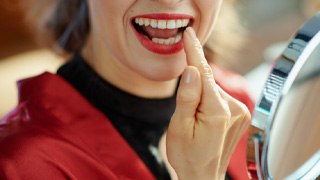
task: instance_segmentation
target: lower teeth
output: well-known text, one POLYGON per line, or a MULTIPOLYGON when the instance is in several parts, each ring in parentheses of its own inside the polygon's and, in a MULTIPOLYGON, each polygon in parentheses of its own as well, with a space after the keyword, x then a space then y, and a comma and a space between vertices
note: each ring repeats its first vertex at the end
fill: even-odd
POLYGON ((161 44, 169 45, 177 43, 182 39, 182 32, 179 32, 175 37, 167 38, 168 39, 156 38, 152 38, 152 40, 154 43, 161 44))

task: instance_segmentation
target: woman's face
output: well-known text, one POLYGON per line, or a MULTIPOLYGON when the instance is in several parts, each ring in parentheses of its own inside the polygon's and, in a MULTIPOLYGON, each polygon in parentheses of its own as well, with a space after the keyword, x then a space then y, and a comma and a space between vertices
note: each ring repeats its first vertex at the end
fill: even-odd
POLYGON ((100 41, 99 45, 101 53, 105 54, 109 57, 103 60, 106 65, 112 63, 111 67, 116 66, 118 71, 125 71, 121 73, 132 71, 128 74, 137 74, 145 78, 152 80, 161 81, 173 79, 179 76, 185 68, 186 64, 185 54, 183 50, 182 35, 184 29, 188 26, 192 26, 201 42, 204 43, 211 31, 222 0, 88 0, 90 13, 91 29, 91 38, 96 40, 92 42, 100 41))

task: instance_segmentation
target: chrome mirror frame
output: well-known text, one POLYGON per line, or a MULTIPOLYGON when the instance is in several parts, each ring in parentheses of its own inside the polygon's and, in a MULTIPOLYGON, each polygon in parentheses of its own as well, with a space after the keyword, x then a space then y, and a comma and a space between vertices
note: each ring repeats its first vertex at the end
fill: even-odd
MULTIPOLYGON (((259 179, 273 179, 272 175, 268 167, 268 153, 270 138, 275 116, 284 97, 292 86, 297 77, 299 72, 306 62, 311 54, 320 44, 320 12, 318 12, 300 28, 291 40, 281 56, 278 57, 269 75, 262 93, 253 113, 252 125, 264 131, 266 136, 257 133, 254 137, 258 175, 259 179), (260 157, 260 145, 263 145, 262 155, 260 157)), ((313 176, 318 177, 320 174, 320 149, 315 155, 296 171, 285 179, 295 178, 293 179, 303 179, 313 176)), ((320 59, 319 64, 320 66, 320 59)))

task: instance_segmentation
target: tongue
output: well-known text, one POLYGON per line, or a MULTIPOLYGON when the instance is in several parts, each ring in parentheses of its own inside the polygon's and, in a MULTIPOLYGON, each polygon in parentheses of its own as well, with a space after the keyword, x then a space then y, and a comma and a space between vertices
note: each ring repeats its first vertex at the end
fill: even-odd
POLYGON ((143 26, 143 29, 150 37, 155 38, 161 38, 166 39, 171 37, 175 37, 177 35, 178 31, 178 29, 163 29, 153 28, 150 26, 143 26))

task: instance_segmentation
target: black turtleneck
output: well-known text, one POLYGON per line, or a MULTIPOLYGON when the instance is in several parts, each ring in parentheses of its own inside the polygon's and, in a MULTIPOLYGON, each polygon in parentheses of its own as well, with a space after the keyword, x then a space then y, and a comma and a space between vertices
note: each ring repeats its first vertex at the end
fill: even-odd
MULTIPOLYGON (((175 109, 175 104, 176 94, 169 98, 153 99, 138 97, 128 93, 116 87, 102 79, 94 70, 90 68, 79 54, 76 54, 73 59, 58 69, 58 74, 71 84, 90 102, 98 109, 103 112, 106 116, 144 162, 156 178, 160 180, 165 179, 171 179, 161 157, 159 156, 158 147, 159 141, 164 132, 175 109)), ((225 179, 232 179, 227 172, 225 179)))
POLYGON ((76 55, 73 59, 61 67, 59 69, 57 73, 70 83, 88 100, 98 109, 104 113, 115 127, 126 140, 148 167, 157 179, 171 179, 164 164, 158 153, 158 146, 160 138, 166 129, 175 108, 175 95, 169 98, 157 99, 149 99, 135 96, 121 90, 102 79, 95 71, 88 66, 80 55, 76 55))

